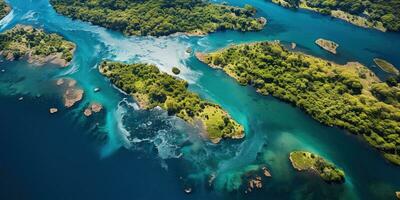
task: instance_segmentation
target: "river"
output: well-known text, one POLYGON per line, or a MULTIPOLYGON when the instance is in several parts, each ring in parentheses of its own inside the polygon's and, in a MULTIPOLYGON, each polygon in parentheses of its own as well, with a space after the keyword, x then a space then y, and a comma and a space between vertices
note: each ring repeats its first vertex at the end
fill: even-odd
POLYGON ((8 0, 14 11, 0 21, 0 31, 7 30, 17 24, 27 24, 60 34, 78 45, 70 67, 61 70, 53 66, 34 67, 23 61, 0 63, 0 68, 6 71, 0 75, 0 193, 1 199, 198 199, 394 199, 394 192, 400 190, 400 169, 386 162, 378 152, 369 146, 360 138, 337 128, 324 126, 297 108, 269 96, 258 95, 251 87, 242 87, 221 71, 216 71, 197 61, 193 55, 185 52, 189 46, 195 51, 208 52, 234 44, 257 41, 278 40, 285 42, 295 42, 301 51, 340 63, 358 61, 366 65, 383 79, 388 75, 373 65, 372 58, 381 57, 400 67, 400 34, 379 32, 375 30, 360 28, 344 22, 310 12, 285 9, 264 0, 228 0, 229 4, 241 6, 249 3, 258 9, 258 15, 267 18, 268 23, 264 31, 248 33, 230 31, 214 33, 204 37, 171 36, 165 37, 126 37, 119 33, 83 22, 75 21, 57 14, 47 0, 8 0), (147 111, 137 110, 133 100, 116 89, 95 69, 103 59, 127 62, 146 62, 156 64, 161 70, 171 74, 171 67, 178 66, 181 70, 180 77, 188 81, 190 90, 211 101, 219 104, 246 128, 246 138, 240 141, 224 141, 217 145, 211 144, 198 136, 198 132, 181 121, 158 110, 147 111), (314 175, 293 170, 288 159, 289 152, 295 150, 308 150, 320 154, 346 171, 346 182, 342 185, 327 184, 314 175), (234 190, 240 182, 239 177, 245 168, 255 163, 256 156, 261 154, 273 177, 266 180, 262 189, 246 194, 234 190), (54 115, 47 113, 50 107, 62 107, 60 93, 53 83, 60 77, 74 78, 85 91, 84 101, 71 109, 62 109, 54 115), (318 38, 330 39, 340 44, 337 55, 332 55, 322 50, 313 43, 318 38), (89 102, 99 102, 106 108, 98 118, 85 118, 82 111, 89 102), (98 143, 94 137, 98 131, 109 136, 106 144, 98 143), (214 191, 206 186, 211 173, 216 174, 214 191), (190 195, 184 193, 182 189, 189 186, 194 189, 190 195), (96 87, 101 88, 100 92, 93 92, 96 87), (95 128, 96 123, 100 124, 99 128, 95 128))

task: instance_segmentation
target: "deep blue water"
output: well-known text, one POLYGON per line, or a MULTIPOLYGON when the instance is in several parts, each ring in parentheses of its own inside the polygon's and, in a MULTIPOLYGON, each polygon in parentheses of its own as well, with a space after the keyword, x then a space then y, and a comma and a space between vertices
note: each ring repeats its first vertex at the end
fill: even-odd
POLYGON ((24 62, 1 62, 0 68, 7 70, 0 75, 0 199, 222 199, 393 199, 395 191, 400 189, 400 170, 383 159, 379 153, 370 147, 360 138, 337 128, 323 126, 296 108, 273 98, 259 95, 251 87, 242 87, 223 73, 209 68, 184 51, 190 46, 196 51, 210 51, 238 43, 268 40, 278 40, 298 43, 299 50, 337 62, 358 61, 366 65, 383 78, 388 75, 372 65, 373 57, 381 57, 400 67, 400 35, 356 27, 350 24, 306 11, 287 10, 265 1, 233 0, 227 2, 233 5, 253 4, 259 11, 258 15, 268 18, 268 25, 263 31, 254 33, 242 33, 231 31, 215 33, 203 38, 196 37, 174 36, 157 38, 147 37, 127 37, 112 31, 57 15, 46 0, 9 0, 14 11, 0 22, 1 32, 19 23, 29 24, 60 34, 78 45, 71 67, 60 69, 53 66, 34 67, 24 62), (180 77, 189 81, 191 90, 220 105, 246 128, 246 138, 241 141, 224 141, 216 146, 198 137, 198 132, 181 121, 158 110, 148 111, 136 110, 133 101, 113 87, 97 72, 96 65, 104 59, 128 62, 148 62, 156 64, 164 71, 171 73, 172 66, 179 66, 182 72, 180 77), (293 150, 310 150, 327 158, 345 170, 347 179, 344 185, 331 185, 310 174, 295 172, 290 165, 287 154, 293 150), (246 195, 236 189, 245 168, 255 163, 257 154, 261 155, 274 177, 265 181, 263 189, 246 195), (54 83, 60 77, 74 78, 85 91, 84 101, 70 109, 62 109, 61 93, 54 83), (314 40, 320 37, 330 39, 340 43, 338 56, 330 55, 314 45, 314 40), (91 102, 99 102, 106 108, 99 117, 87 118, 82 115, 82 110, 91 102), (213 191, 207 185, 207 177, 211 174, 216 174, 213 191), (100 143, 96 138, 98 134, 108 134, 107 143, 100 143), (56 115, 49 115, 48 109, 55 106, 61 109, 56 115), (193 193, 188 195, 183 192, 183 187, 193 187, 193 193), (94 87, 100 87, 102 92, 94 93, 94 87), (18 97, 25 97, 21 102, 18 97), (97 129, 95 123, 101 124, 97 129))

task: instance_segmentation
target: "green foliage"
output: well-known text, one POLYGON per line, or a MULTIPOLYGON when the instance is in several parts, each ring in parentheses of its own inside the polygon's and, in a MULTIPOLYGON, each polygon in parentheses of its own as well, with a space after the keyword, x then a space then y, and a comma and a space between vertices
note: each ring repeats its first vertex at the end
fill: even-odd
POLYGON ((0 34, 0 48, 3 52, 2 54, 6 56, 11 54, 16 60, 28 54, 35 56, 45 57, 53 54, 62 53, 61 58, 66 60, 68 62, 72 59, 74 48, 75 50, 75 45, 68 41, 64 40, 64 38, 56 34, 46 34, 43 30, 34 28, 30 26, 17 25, 12 29, 0 34))
POLYGON ((11 9, 5 2, 4 0, 0 0, 0 19, 4 18, 10 11, 11 9))
POLYGON ((396 77, 389 80, 391 85, 379 81, 372 72, 363 66, 352 63, 345 66, 335 64, 330 62, 297 52, 290 52, 285 49, 277 42, 264 42, 240 45, 230 47, 214 53, 203 55, 200 59, 209 65, 221 67, 224 71, 244 85, 252 85, 262 94, 270 94, 283 100, 290 102, 303 109, 313 117, 326 125, 343 127, 353 133, 363 135, 370 144, 385 153, 399 155, 400 141, 400 89, 396 77))
POLYGON ((123 0, 49 0, 57 12, 73 18, 91 22, 91 23, 122 32, 128 35, 143 35, 161 36, 181 32, 203 34, 220 30, 231 29, 243 31, 251 31, 260 30, 264 27, 262 22, 252 17, 256 13, 254 9, 247 6, 246 9, 216 4, 212 4, 202 0, 145 0, 141 1, 123 0))
POLYGON ((345 178, 345 173, 340 169, 320 156, 309 152, 301 151, 295 151, 290 153, 290 159, 294 167, 299 170, 314 170, 319 174, 321 178, 327 182, 331 182, 340 183, 344 182, 345 178))
POLYGON ((158 106, 167 111, 169 115, 175 115, 188 122, 194 125, 200 123, 208 134, 209 138, 216 141, 224 137, 231 137, 235 138, 243 136, 243 129, 238 123, 231 119, 229 115, 218 106, 203 100, 197 95, 187 90, 188 84, 186 81, 176 78, 165 73, 160 72, 156 66, 147 64, 126 64, 114 62, 103 62, 100 67, 100 72, 109 78, 111 82, 119 88, 128 93, 133 95, 141 107, 146 109, 150 109, 158 106))
MULTIPOLYGON (((366 17, 369 21, 378 21, 382 22, 385 27, 389 30, 394 31, 400 31, 400 1, 396 0, 304 0, 308 7, 315 8, 320 12, 324 14, 330 14, 330 11, 335 10, 341 10, 348 13, 355 15, 366 17)), ((298 2, 291 0, 286 1, 293 7, 298 7, 298 2)))

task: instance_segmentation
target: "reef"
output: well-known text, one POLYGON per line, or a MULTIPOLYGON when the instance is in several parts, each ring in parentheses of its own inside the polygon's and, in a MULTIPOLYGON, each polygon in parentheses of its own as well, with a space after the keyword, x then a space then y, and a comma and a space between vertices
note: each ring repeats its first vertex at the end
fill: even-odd
POLYGON ((197 58, 211 67, 222 70, 243 85, 251 85, 260 93, 264 95, 271 95, 285 101, 289 102, 302 109, 320 122, 330 126, 336 126, 344 128, 353 133, 361 135, 371 145, 381 151, 386 159, 395 164, 400 165, 399 147, 400 143, 400 125, 398 121, 400 117, 400 104, 398 96, 400 88, 400 79, 394 79, 388 82, 383 82, 370 70, 359 63, 353 62, 341 65, 299 52, 291 52, 284 48, 279 41, 273 42, 263 42, 237 45, 207 54, 196 53, 197 58))
POLYGON ((128 64, 104 61, 99 68, 100 73, 109 78, 112 83, 119 88, 127 93, 132 95, 142 109, 150 109, 159 107, 167 111, 169 115, 175 115, 192 125, 199 127, 202 131, 204 135, 208 137, 212 142, 217 143, 223 138, 229 138, 238 139, 244 137, 244 131, 243 127, 230 117, 231 116, 218 105, 206 101, 202 99, 195 93, 188 91, 188 82, 159 71, 156 66, 148 64, 128 64))
POLYGON ((56 34, 47 34, 41 29, 36 29, 31 26, 17 25, 15 27, 0 34, 0 55, 4 56, 6 59, 11 61, 23 58, 27 59, 29 63, 40 65, 51 63, 64 67, 69 65, 69 63, 72 59, 73 54, 75 50, 75 44, 65 40, 60 36, 56 34))
POLYGON ((76 85, 76 80, 72 79, 58 79, 56 82, 56 84, 64 89, 63 96, 64 106, 68 108, 72 107, 83 99, 84 91, 76 85))
POLYGON ((345 175, 343 171, 332 164, 320 156, 314 154, 309 152, 303 151, 293 151, 295 152, 291 152, 289 158, 294 168, 299 171, 311 171, 315 172, 325 181, 331 183, 343 183, 345 180, 345 175))
POLYGON ((103 106, 101 104, 97 103, 93 103, 89 105, 84 111, 84 115, 87 117, 91 116, 93 113, 97 113, 101 111, 103 108, 103 106))

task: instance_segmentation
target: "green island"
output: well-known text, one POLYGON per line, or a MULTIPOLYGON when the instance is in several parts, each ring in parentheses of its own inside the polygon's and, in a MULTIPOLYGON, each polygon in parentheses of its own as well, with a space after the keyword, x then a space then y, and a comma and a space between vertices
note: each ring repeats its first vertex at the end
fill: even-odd
POLYGON ((3 0, 0 0, 0 19, 4 18, 11 10, 11 9, 7 3, 3 0))
POLYGON ((253 6, 247 5, 243 8, 234 7, 226 5, 210 3, 202 0, 179 0, 175 1, 155 0, 136 1, 124 0, 93 0, 89 1, 75 0, 50 0, 50 2, 58 13, 68 16, 74 19, 78 19, 118 31, 120 31, 127 35, 135 35, 144 36, 148 35, 155 36, 163 36, 181 32, 190 35, 204 35, 211 32, 230 29, 244 31, 257 31, 262 29, 267 21, 263 18, 257 19, 253 17, 256 11, 253 6))
POLYGON ((109 78, 113 84, 127 93, 132 95, 142 109, 151 109, 158 106, 167 111, 169 115, 175 115, 192 125, 200 127, 203 134, 213 142, 217 143, 223 138, 231 138, 238 139, 244 137, 244 131, 243 127, 231 118, 228 113, 224 111, 221 107, 203 100, 196 94, 188 91, 188 82, 174 77, 160 71, 156 66, 148 64, 127 64, 115 62, 104 61, 99 68, 100 73, 109 78))
POLYGON ((390 31, 400 31, 400 1, 396 0, 339 0, 273 0, 271 1, 285 7, 307 9, 341 19, 361 27, 365 27, 374 28, 383 31, 389 30, 390 31))
POLYGON ((353 133, 362 135, 368 143, 382 152, 385 158, 395 164, 400 165, 400 83, 400 77, 392 77, 386 82, 380 81, 373 72, 361 64, 353 62, 341 65, 299 52, 290 52, 281 45, 279 41, 236 45, 209 54, 195 53, 198 59, 212 67, 222 70, 235 79, 242 85, 252 85, 260 93, 264 95, 271 95, 293 104, 302 109, 320 122, 330 126, 336 126, 344 128, 353 133))
POLYGON ((324 181, 331 183, 343 183, 345 180, 345 173, 340 169, 320 156, 309 152, 303 151, 293 151, 295 152, 291 152, 289 158, 294 168, 299 171, 313 171, 317 173, 324 181))
POLYGON ((41 29, 36 29, 31 26, 17 25, 15 27, 0 34, 0 55, 4 56, 6 59, 11 61, 23 58, 27 58, 28 62, 33 64, 42 65, 46 63, 50 63, 62 66, 63 67, 68 66, 70 61, 71 61, 75 50, 75 44, 66 40, 62 37, 56 34, 47 34, 41 29))
POLYGON ((399 74, 399 70, 393 65, 387 61, 382 59, 376 58, 375 57, 374 61, 376 65, 384 71, 391 74, 396 75, 398 75, 399 74))
POLYGON ((339 45, 336 43, 332 41, 320 38, 316 40, 315 43, 319 46, 327 51, 333 53, 331 54, 335 54, 337 53, 336 49, 337 49, 339 45))

